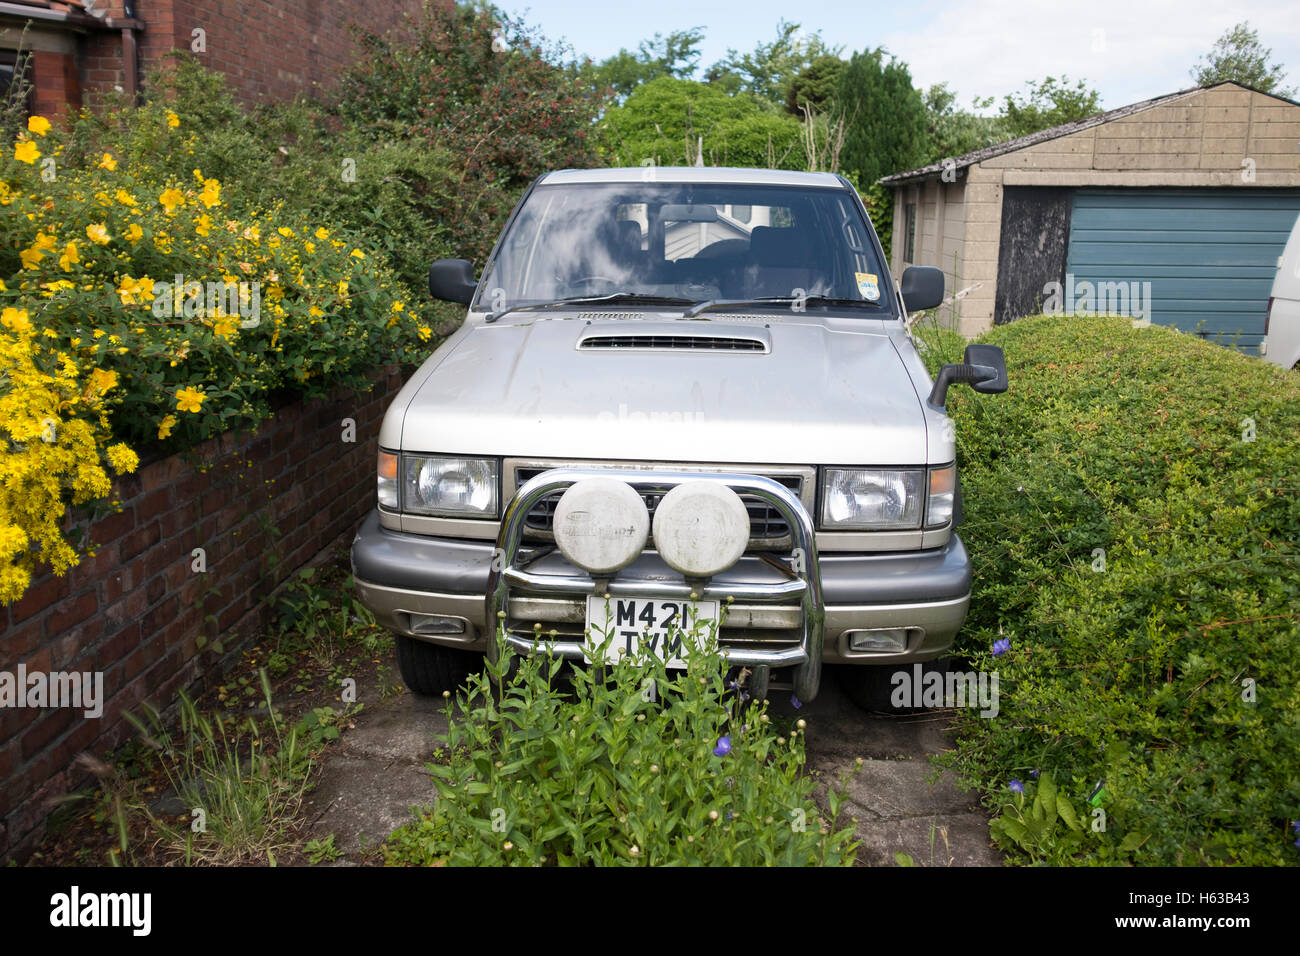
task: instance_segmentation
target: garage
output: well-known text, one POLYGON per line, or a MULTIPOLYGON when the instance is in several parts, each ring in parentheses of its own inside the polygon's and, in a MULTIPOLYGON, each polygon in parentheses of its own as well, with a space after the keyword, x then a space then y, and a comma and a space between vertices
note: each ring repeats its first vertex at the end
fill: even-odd
POLYGON ((896 276, 910 264, 939 266, 952 299, 939 310, 939 320, 971 336, 1027 315, 1108 311, 1145 318, 1257 355, 1278 258, 1300 211, 1300 168, 1295 157, 1300 135, 1300 103, 1227 81, 1156 97, 881 179, 894 190, 894 224, 890 266, 896 276), (1098 303, 1096 292, 1103 287, 1109 295, 1098 303))
POLYGON ((1155 324, 1169 325, 1255 354, 1263 336, 1267 302, 1279 257, 1300 211, 1300 190, 1166 190, 1154 189, 1080 190, 1074 192, 1068 233, 1066 263, 1067 283, 1126 283, 1131 296, 1135 283, 1149 282, 1149 317, 1155 324))

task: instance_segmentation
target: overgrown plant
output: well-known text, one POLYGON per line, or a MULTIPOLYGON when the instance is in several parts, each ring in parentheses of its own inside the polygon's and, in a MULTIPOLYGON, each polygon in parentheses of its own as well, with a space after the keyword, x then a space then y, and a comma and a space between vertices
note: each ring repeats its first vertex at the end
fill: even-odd
POLYGON ((746 700, 716 648, 688 637, 688 668, 670 671, 658 658, 622 658, 608 666, 566 668, 560 659, 543 654, 517 659, 503 646, 498 661, 470 679, 460 695, 447 703, 448 730, 431 771, 440 796, 435 806, 391 838, 384 851, 390 863, 473 865, 851 865, 854 860, 853 828, 839 826, 842 791, 829 788, 825 815, 812 800, 817 783, 804 770, 803 720, 785 736, 771 723, 765 705, 746 700))
MULTIPOLYGON (((983 788, 990 807, 1005 809, 1007 781, 1037 769, 1074 799, 1104 779, 1105 799, 1088 809, 1084 841, 1022 840, 1015 828, 1001 827, 1007 846, 1048 862, 1130 862, 1141 865, 1299 864, 1300 766, 1300 518, 1300 387, 1291 373, 1165 327, 1134 328, 1129 318, 1074 315, 1019 319, 983 336, 1005 350, 1011 388, 993 400, 967 389, 949 392, 950 412, 956 421, 965 519, 959 531, 972 555, 974 578, 971 612, 956 647, 975 667, 1000 671, 1001 713, 991 721, 960 714, 953 765, 983 788)), ((936 364, 945 348, 936 344, 924 358, 936 364)))
POLYGON ((266 712, 260 723, 251 716, 241 720, 202 713, 186 694, 179 695, 179 730, 174 734, 158 711, 146 705, 142 716, 126 715, 148 745, 156 750, 169 785, 186 811, 179 822, 149 813, 165 848, 186 864, 203 863, 218 864, 263 861, 275 864, 275 853, 293 844, 287 835, 303 798, 315 759, 296 728, 288 727, 272 705, 269 680, 260 673, 266 712))

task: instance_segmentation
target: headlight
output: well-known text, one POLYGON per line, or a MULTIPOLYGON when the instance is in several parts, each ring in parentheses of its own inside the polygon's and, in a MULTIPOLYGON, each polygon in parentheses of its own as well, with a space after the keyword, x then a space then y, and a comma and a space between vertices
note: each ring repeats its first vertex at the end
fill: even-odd
POLYGON ((921 470, 878 470, 827 468, 824 473, 821 516, 822 527, 829 530, 893 530, 916 529, 921 526, 925 472, 921 470))
POLYGON ((497 514, 497 465, 494 459, 478 459, 404 456, 402 460, 404 469, 403 492, 403 511, 408 513, 460 517, 495 518, 497 514))
POLYGON ((941 527, 949 523, 953 517, 956 480, 956 469, 955 464, 929 469, 929 492, 926 513, 926 528, 941 527))

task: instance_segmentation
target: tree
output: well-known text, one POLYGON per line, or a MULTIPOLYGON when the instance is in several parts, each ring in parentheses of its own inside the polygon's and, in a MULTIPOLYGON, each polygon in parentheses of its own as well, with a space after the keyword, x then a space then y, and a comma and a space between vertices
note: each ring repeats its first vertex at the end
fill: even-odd
POLYGON ((1295 90, 1281 86, 1285 74, 1280 64, 1267 64, 1273 52, 1263 47, 1259 41, 1257 31, 1250 28, 1248 21, 1242 21, 1221 35, 1208 53, 1199 60, 1190 72, 1200 87, 1227 81, 1235 82, 1263 92, 1289 98, 1295 95, 1295 90))
POLYGON ((785 110, 792 115, 803 116, 805 106, 814 111, 821 111, 833 97, 844 62, 838 55, 824 54, 814 59, 792 76, 787 85, 785 110))
MULTIPOLYGON (((924 95, 928 144, 924 162, 933 162, 943 158, 959 156, 994 144, 1007 138, 998 118, 979 115, 956 108, 956 94, 944 83, 931 85, 924 95)), ((992 97, 981 99, 977 97, 972 103, 973 109, 988 109, 993 103, 992 97)))
MULTIPOLYGON (((719 86, 730 94, 743 89, 777 105, 785 105, 791 80, 820 58, 828 56, 837 59, 841 48, 830 48, 822 39, 819 32, 805 37, 800 35, 800 25, 782 20, 778 25, 776 38, 772 43, 758 45, 752 53, 740 53, 730 48, 726 57, 714 64, 706 75, 706 81, 719 86)), ((797 107, 789 112, 798 113, 797 107)))
POLYGON ((623 104, 609 108, 598 124, 602 155, 612 165, 640 165, 650 161, 657 165, 694 165, 701 142, 706 165, 803 169, 805 160, 800 123, 752 94, 742 91, 732 96, 718 85, 662 76, 639 86, 623 104))
POLYGON ((701 54, 697 47, 706 34, 703 27, 671 32, 666 37, 656 32, 654 39, 641 41, 636 53, 623 49, 600 63, 587 65, 583 70, 584 78, 599 89, 610 89, 621 102, 640 85, 661 76, 688 78, 694 74, 701 54))
POLYGON ((908 67, 891 56, 887 59, 883 47, 854 54, 841 70, 834 99, 835 109, 846 117, 847 127, 841 157, 841 168, 854 174, 864 189, 885 175, 915 167, 924 161, 927 147, 925 104, 919 91, 914 88, 908 67))
POLYGON ((451 163, 449 184, 413 181, 406 188, 423 195, 430 221, 455 236, 462 256, 483 262, 522 189, 539 174, 557 168, 585 167, 596 163, 590 128, 602 102, 595 87, 583 82, 578 65, 563 60, 566 50, 547 40, 537 29, 492 8, 455 4, 444 7, 429 4, 403 35, 360 31, 357 38, 363 53, 340 78, 336 111, 340 122, 368 132, 371 138, 447 154, 451 163))
POLYGON ((1039 83, 1027 81, 1027 94, 1010 94, 1005 97, 1000 117, 1007 137, 1014 138, 1093 115, 1100 110, 1100 92, 1088 88, 1084 80, 1079 80, 1072 88, 1067 77, 1063 75, 1058 82, 1055 77, 1049 76, 1039 83))

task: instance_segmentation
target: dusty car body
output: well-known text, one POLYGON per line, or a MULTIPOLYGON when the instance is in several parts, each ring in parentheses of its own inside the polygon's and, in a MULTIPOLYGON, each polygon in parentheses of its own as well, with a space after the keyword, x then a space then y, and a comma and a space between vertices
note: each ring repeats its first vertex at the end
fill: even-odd
POLYGON ((624 600, 617 611, 658 626, 688 599, 727 608, 718 636, 731 661, 748 669, 756 693, 787 683, 803 701, 817 696, 824 662, 866 669, 933 660, 946 654, 967 612, 971 583, 970 560, 956 530, 961 515, 953 433, 943 400, 951 381, 998 392, 1007 386, 1000 353, 986 346, 931 380, 908 331, 906 311, 933 307, 942 296, 942 273, 910 268, 897 288, 862 203, 846 180, 833 174, 709 168, 635 168, 555 172, 539 178, 518 205, 478 281, 464 260, 440 260, 429 273, 433 295, 469 305, 465 321, 414 374, 391 404, 381 428, 378 503, 357 534, 352 551, 355 586, 362 601, 396 636, 406 685, 423 694, 443 690, 473 654, 494 653, 498 628, 520 652, 546 645, 571 658, 586 656, 585 636, 600 600, 624 600), (599 533, 608 549, 629 548, 618 563, 601 564, 599 533), (631 489, 605 498, 598 477, 631 489), (737 499, 745 526, 734 540, 737 499))

